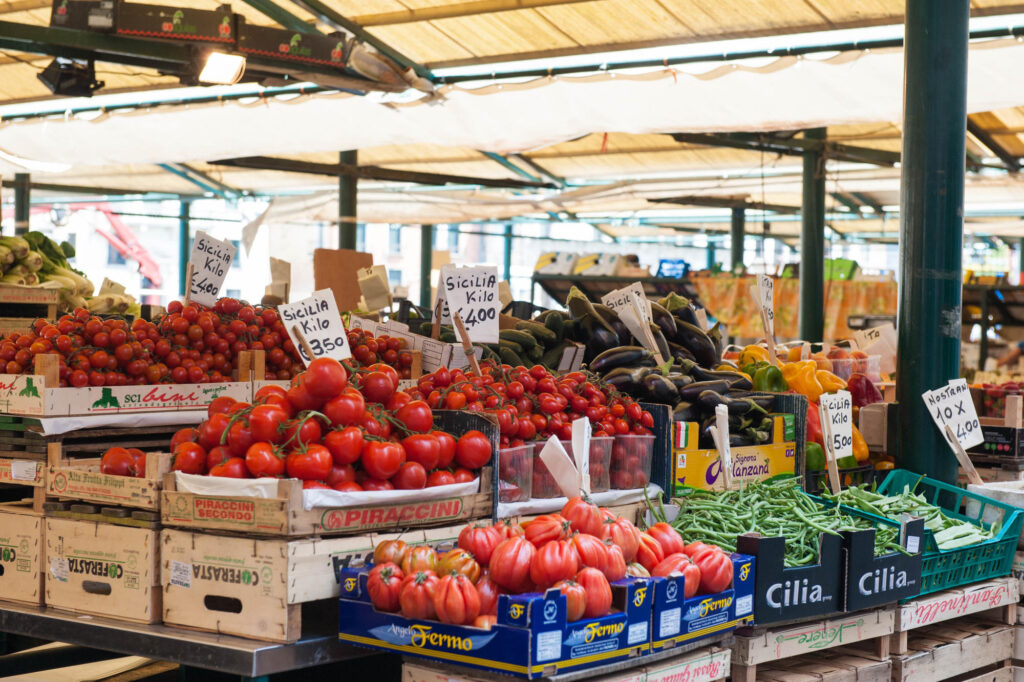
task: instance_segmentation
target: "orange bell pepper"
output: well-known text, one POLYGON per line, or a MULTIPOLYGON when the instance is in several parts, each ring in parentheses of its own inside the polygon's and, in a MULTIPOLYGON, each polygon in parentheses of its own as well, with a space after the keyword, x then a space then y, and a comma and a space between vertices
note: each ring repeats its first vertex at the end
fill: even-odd
POLYGON ((815 371, 815 375, 822 387, 824 393, 832 393, 837 391, 846 389, 847 385, 846 381, 831 372, 826 370, 819 369, 815 371))
POLYGON ((851 425, 852 431, 852 445, 853 455, 859 464, 868 461, 869 457, 869 451, 865 440, 856 425, 851 425))

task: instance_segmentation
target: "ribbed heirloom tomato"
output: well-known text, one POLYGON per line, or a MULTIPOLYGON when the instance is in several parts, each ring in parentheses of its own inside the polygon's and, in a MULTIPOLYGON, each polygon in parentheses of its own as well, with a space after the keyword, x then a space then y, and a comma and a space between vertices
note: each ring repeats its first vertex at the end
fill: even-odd
POLYGON ((458 546, 468 552, 483 566, 488 565, 494 549, 504 538, 500 530, 493 526, 471 524, 463 528, 458 537, 458 546))
POLYGON ((536 547, 541 547, 549 541, 568 538, 571 530, 569 522, 559 514, 545 514, 521 524, 526 538, 536 547))
POLYGON ((612 582, 623 579, 626 575, 627 565, 623 555, 622 548, 611 544, 609 540, 605 540, 606 552, 606 562, 603 568, 603 572, 608 580, 612 582))
POLYGON ((623 555, 627 563, 633 562, 639 548, 640 536, 639 530, 630 522, 626 519, 607 513, 598 536, 599 538, 608 540, 622 548, 623 555))
POLYGON ((535 586, 542 590, 561 580, 569 578, 575 575, 579 567, 579 562, 577 552, 566 540, 552 540, 540 546, 531 564, 530 571, 530 577, 535 586))
POLYGON ((408 618, 417 619, 431 619, 435 617, 434 597, 439 581, 434 571, 426 570, 411 574, 407 572, 402 582, 399 595, 399 600, 401 613, 408 618))
POLYGON ((652 571, 665 557, 665 552, 657 539, 646 533, 641 534, 636 558, 637 562, 644 566, 648 571, 652 571))
POLYGON ((390 562, 399 566, 403 563, 405 557, 411 548, 404 541, 400 540, 388 540, 380 543, 374 548, 373 562, 377 565, 390 562))
POLYGON ((456 548, 446 552, 438 557, 437 570, 438 575, 445 576, 454 573, 466 576, 473 583, 477 582, 483 572, 481 566, 468 551, 461 548, 456 548))
POLYGON ((499 586, 513 593, 518 593, 526 591, 532 587, 530 576, 530 567, 536 553, 534 545, 521 536, 515 536, 502 541, 494 550, 491 557, 489 568, 491 579, 499 586))
MULTIPOLYGON (((676 574, 682 574, 684 578, 684 598, 692 597, 697 593, 702 581, 702 572, 690 557, 682 553, 674 553, 666 557, 651 570, 651 575, 655 577, 665 577, 676 574)), ((731 562, 730 564, 730 581, 731 579, 731 562)))
POLYGON ((567 607, 567 613, 566 617, 569 622, 576 621, 582 618, 586 608, 586 595, 583 586, 573 580, 569 579, 558 582, 554 585, 566 597, 567 607))
POLYGON ((608 550, 604 543, 593 535, 581 533, 575 533, 569 540, 571 546, 579 558, 579 562, 582 567, 593 567, 604 572, 608 562, 608 550))
POLYGON ((437 567, 437 555, 433 548, 426 546, 415 546, 409 548, 402 560, 400 565, 404 573, 408 575, 418 571, 428 570, 434 572, 437 567))
POLYGON ((700 592, 706 594, 714 594, 729 588, 733 579, 733 563, 726 553, 717 549, 715 550, 701 553, 693 560, 700 572, 700 592))
POLYGON ((578 572, 574 579, 583 589, 586 595, 585 606, 583 618, 593 618, 605 615, 611 610, 612 596, 610 584, 603 573, 593 568, 584 568, 578 572))
POLYGON ((399 596, 404 575, 400 568, 393 563, 387 562, 375 566, 371 571, 367 580, 367 589, 372 603, 378 610, 390 612, 399 611, 399 596))
POLYGON ((599 507, 577 496, 570 499, 562 509, 560 514, 569 521, 573 530, 596 536, 601 530, 604 518, 599 507))
POLYGON ((490 577, 489 573, 486 573, 477 581, 476 586, 480 599, 480 610, 481 614, 492 615, 496 615, 498 598, 501 593, 501 589, 490 577))
POLYGON ((476 588, 468 578, 460 573, 444 575, 440 580, 435 590, 433 604, 437 617, 442 622, 460 625, 472 623, 480 613, 481 606, 479 595, 476 588))
POLYGON ((646 532, 653 537, 658 540, 666 555, 684 552, 684 543, 679 533, 669 523, 661 522, 650 527, 646 532))

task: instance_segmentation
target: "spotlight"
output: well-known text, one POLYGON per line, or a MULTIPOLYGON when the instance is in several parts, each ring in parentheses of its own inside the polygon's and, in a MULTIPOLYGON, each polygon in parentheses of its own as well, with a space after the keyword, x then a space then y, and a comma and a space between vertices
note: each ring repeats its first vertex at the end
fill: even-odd
POLYGON ((246 64, 246 58, 242 55, 230 54, 214 51, 206 54, 205 61, 200 68, 198 78, 199 82, 211 84, 229 85, 237 83, 241 78, 245 70, 246 64))
POLYGON ((91 97, 94 92, 106 84, 102 81, 97 81, 95 77, 94 60, 75 60, 58 57, 41 72, 37 74, 37 78, 54 94, 77 97, 91 97))

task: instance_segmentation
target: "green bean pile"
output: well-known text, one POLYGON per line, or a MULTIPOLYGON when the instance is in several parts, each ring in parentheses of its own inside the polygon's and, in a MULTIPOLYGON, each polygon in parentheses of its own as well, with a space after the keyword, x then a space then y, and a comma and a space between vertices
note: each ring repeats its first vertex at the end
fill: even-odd
MULTIPOLYGON (((701 541, 713 543, 730 552, 736 552, 737 535, 754 532, 766 537, 784 536, 786 540, 785 566, 794 567, 815 563, 818 559, 820 532, 839 536, 843 530, 875 529, 875 556, 895 551, 906 552, 899 546, 899 529, 891 526, 875 526, 870 520, 845 514, 838 507, 826 508, 803 493, 798 478, 781 478, 742 485, 739 490, 717 491, 690 489, 672 501, 680 505, 680 513, 671 523, 687 543, 701 541)), ((656 508, 652 504, 652 514, 658 521, 666 521, 664 510, 659 501, 656 508)))

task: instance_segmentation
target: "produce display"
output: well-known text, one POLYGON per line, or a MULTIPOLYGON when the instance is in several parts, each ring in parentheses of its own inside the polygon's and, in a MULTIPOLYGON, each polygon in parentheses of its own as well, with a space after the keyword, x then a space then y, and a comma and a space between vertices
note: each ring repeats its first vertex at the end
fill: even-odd
POLYGON ((304 488, 331 488, 344 492, 423 488, 476 480, 479 469, 491 462, 492 446, 486 435, 474 429, 457 437, 435 429, 431 406, 398 389, 399 375, 394 368, 381 362, 350 376, 339 361, 319 357, 286 388, 276 385, 263 386, 256 394, 253 405, 226 397, 217 398, 208 407, 208 418, 196 428, 183 428, 172 437, 173 469, 184 473, 236 478, 285 476, 302 480, 304 488))
POLYGON ((75 255, 75 248, 68 242, 57 244, 38 231, 31 231, 22 237, 14 236, 0 237, 0 270, 4 274, 0 279, 3 283, 21 285, 35 285, 44 282, 54 282, 58 284, 62 302, 68 309, 86 305, 85 298, 93 293, 94 285, 81 273, 71 267, 67 260, 75 255))
MULTIPOLYGON (((736 537, 741 534, 755 532, 767 537, 782 536, 786 538, 785 566, 802 566, 817 562, 820 532, 839 536, 843 530, 875 529, 875 556, 897 551, 904 552, 899 543, 899 527, 877 526, 867 519, 845 513, 838 507, 825 507, 801 491, 799 478, 778 478, 750 484, 738 489, 715 492, 688 488, 684 495, 674 500, 680 507, 679 514, 669 525, 675 528, 687 542, 709 541, 730 552, 736 551, 736 537)), ((663 507, 659 504, 650 506, 656 518, 667 523, 663 507)))
POLYGON ((136 448, 124 448, 117 445, 106 450, 101 458, 100 472, 110 475, 144 478, 146 469, 146 453, 136 448))
POLYGON ((372 604, 380 611, 397 612, 408 618, 432 620, 491 629, 496 614, 498 595, 540 592, 556 587, 567 597, 568 621, 604 616, 613 609, 610 583, 629 577, 684 575, 686 596, 720 592, 732 585, 732 562, 721 549, 698 542, 685 547, 677 531, 662 523, 643 533, 631 522, 576 496, 568 501, 559 513, 542 515, 519 524, 467 525, 459 534, 457 547, 441 554, 428 546, 410 546, 401 540, 387 540, 376 546, 367 585, 372 604))
POLYGON ((905 485, 902 493, 895 495, 882 495, 860 486, 848 487, 837 494, 823 493, 823 498, 861 511, 899 521, 907 514, 924 519, 926 529, 933 532, 936 545, 940 551, 965 547, 993 539, 998 533, 999 526, 995 525, 992 529, 985 529, 973 523, 950 517, 939 508, 929 503, 923 495, 914 493, 914 488, 905 485))
POLYGON ((978 386, 982 391, 982 406, 983 412, 981 416, 999 418, 1005 416, 1006 404, 1006 398, 1011 395, 1021 395, 1024 388, 1024 384, 1017 381, 1006 381, 998 384, 984 383, 978 386))

